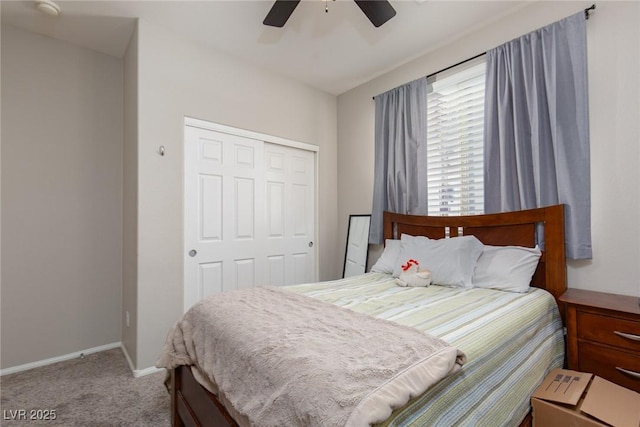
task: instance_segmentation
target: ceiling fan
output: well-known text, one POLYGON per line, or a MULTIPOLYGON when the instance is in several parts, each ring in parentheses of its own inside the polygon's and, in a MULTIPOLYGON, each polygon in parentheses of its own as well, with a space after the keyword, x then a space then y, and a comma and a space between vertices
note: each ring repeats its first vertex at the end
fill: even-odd
MULTIPOLYGON (((387 0, 354 0, 355 2, 375 27, 379 27, 396 15, 396 11, 387 0)), ((283 27, 301 0, 276 0, 263 22, 264 25, 278 27, 283 27)))

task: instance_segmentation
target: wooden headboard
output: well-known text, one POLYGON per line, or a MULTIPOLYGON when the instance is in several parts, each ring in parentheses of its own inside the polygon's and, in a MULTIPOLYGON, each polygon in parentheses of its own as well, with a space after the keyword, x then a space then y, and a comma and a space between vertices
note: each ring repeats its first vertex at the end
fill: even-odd
POLYGON ((459 235, 474 235, 485 244, 499 246, 512 245, 530 247, 535 247, 536 224, 543 224, 544 228, 545 248, 532 281, 531 285, 548 291, 557 299, 567 290, 564 230, 564 213, 563 204, 548 207, 514 212, 468 216, 417 216, 383 212, 384 239, 399 239, 402 234, 427 237, 433 239, 445 238, 448 232, 449 237, 455 237, 459 235))

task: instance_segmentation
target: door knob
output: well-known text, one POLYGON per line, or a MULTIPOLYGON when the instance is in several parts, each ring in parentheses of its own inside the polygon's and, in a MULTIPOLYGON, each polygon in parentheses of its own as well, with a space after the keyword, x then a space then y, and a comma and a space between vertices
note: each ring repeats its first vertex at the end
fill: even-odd
POLYGON ((188 252, 188 253, 190 257, 195 257, 197 253, 198 252, 194 249, 193 249, 188 252))
POLYGON ((308 245, 310 248, 313 247, 314 244, 311 240, 308 244, 308 245))

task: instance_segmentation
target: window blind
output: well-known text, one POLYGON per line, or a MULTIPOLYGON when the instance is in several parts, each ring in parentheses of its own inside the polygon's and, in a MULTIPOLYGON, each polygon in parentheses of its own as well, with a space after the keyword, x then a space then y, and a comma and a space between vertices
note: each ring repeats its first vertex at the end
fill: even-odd
POLYGON ((436 75, 434 81, 430 82, 427 98, 427 167, 428 211, 429 215, 465 215, 482 214, 484 210, 483 134, 484 112, 485 63, 483 58, 482 62, 460 71, 453 70, 444 76, 436 75))

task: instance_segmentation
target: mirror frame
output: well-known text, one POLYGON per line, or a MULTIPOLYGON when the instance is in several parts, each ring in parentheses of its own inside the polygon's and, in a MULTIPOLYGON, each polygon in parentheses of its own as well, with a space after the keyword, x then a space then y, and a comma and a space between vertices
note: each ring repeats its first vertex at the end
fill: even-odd
POLYGON ((366 240, 362 243, 366 250, 364 266, 364 270, 361 274, 366 273, 369 255, 368 240, 369 236, 370 222, 371 214, 350 214, 349 218, 346 243, 345 250, 343 268, 343 272, 342 277, 345 278, 346 269, 349 252, 349 244, 351 235, 353 228, 352 226, 355 219, 362 218, 368 218, 368 223, 366 227, 366 231, 364 234, 366 240))

